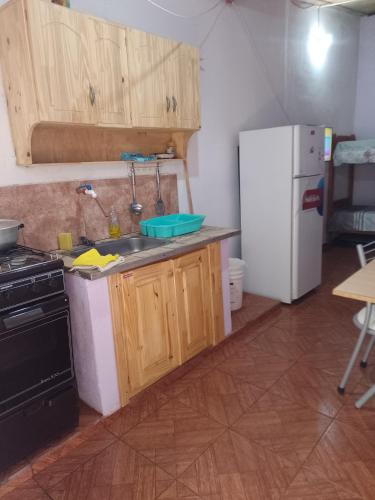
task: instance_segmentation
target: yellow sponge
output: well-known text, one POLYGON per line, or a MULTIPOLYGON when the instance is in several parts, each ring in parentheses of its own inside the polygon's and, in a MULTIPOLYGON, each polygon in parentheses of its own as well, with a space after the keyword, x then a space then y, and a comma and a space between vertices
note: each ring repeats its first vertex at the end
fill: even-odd
POLYGON ((107 265, 108 263, 116 261, 119 257, 119 253, 114 255, 110 254, 103 256, 95 249, 91 249, 86 252, 80 255, 73 261, 72 266, 92 266, 103 267, 107 265))

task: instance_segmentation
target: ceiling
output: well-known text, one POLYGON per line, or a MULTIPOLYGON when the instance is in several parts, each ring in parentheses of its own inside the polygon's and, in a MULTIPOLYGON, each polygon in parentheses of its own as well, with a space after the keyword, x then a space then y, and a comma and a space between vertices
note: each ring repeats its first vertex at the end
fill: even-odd
POLYGON ((300 2, 305 4, 309 3, 313 5, 320 6, 331 4, 337 4, 342 2, 341 8, 342 7, 352 10, 362 15, 375 15, 375 0, 351 0, 348 2, 344 0, 304 0, 300 2))

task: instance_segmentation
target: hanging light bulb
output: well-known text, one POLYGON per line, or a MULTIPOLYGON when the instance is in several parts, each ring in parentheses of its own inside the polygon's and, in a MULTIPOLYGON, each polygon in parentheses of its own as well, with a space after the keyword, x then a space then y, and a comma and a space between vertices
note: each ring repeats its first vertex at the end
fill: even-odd
POLYGON ((311 63, 318 70, 322 68, 325 64, 328 52, 333 42, 333 35, 326 32, 320 22, 320 6, 318 9, 318 18, 316 23, 312 27, 309 34, 308 45, 308 51, 311 63))

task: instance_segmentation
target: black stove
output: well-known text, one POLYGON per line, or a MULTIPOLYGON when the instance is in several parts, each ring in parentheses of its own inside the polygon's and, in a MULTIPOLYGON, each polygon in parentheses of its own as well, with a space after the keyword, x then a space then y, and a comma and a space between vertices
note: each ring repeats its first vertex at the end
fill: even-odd
POLYGON ((14 307, 23 305, 64 292, 64 280, 63 261, 55 255, 30 248, 21 246, 17 246, 5 253, 0 253, 0 312, 5 311, 14 307))
POLYGON ((6 252, 0 253, 0 451, 0 471, 25 457, 50 441, 71 430, 78 423, 78 400, 73 362, 69 304, 69 299, 65 292, 63 261, 55 255, 22 246, 17 246, 6 252))
POLYGON ((5 252, 0 252, 0 284, 11 279, 16 279, 43 271, 63 268, 63 261, 56 255, 19 245, 5 252))

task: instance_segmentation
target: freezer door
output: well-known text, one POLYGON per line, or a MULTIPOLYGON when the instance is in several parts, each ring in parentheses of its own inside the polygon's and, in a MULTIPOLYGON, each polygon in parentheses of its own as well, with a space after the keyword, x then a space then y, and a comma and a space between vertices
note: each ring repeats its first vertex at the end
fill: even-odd
POLYGON ((324 127, 319 127, 298 125, 294 127, 293 144, 294 151, 293 166, 293 176, 296 177, 324 174, 324 127))
POLYGON ((295 300, 317 287, 321 284, 322 251, 323 229, 323 212, 324 178, 321 176, 312 176, 293 180, 293 233, 292 256, 292 299, 295 300))

